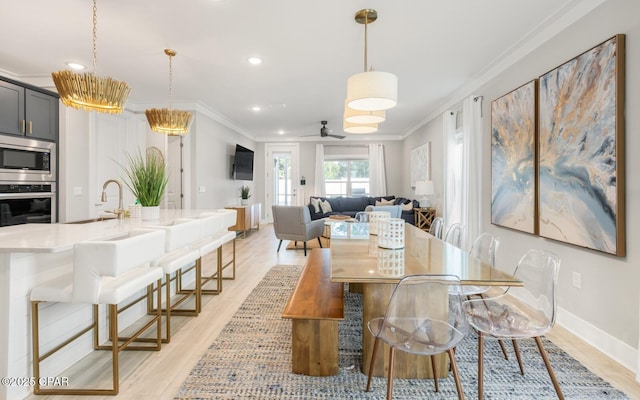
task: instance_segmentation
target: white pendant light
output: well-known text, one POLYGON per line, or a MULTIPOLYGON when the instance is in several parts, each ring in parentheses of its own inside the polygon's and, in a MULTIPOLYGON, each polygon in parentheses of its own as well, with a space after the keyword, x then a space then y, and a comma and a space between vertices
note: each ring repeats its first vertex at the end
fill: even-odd
POLYGON ((348 122, 345 119, 343 122, 343 131, 348 133, 359 134, 366 134, 373 133, 377 132, 378 128, 378 124, 356 124, 348 122))
POLYGON ((357 124, 372 123, 379 123, 384 121, 386 117, 384 110, 376 111, 369 111, 357 110, 349 107, 345 98, 344 120, 348 122, 357 124))
POLYGON ((397 76, 391 73, 378 71, 368 70, 367 55, 367 30, 368 24, 374 22, 377 18, 377 11, 370 9, 365 9, 358 11, 355 15, 355 21, 365 25, 364 65, 364 72, 353 75, 348 79, 347 86, 347 106, 355 110, 374 111, 386 110, 396 106, 397 102, 397 87, 398 83, 397 76))

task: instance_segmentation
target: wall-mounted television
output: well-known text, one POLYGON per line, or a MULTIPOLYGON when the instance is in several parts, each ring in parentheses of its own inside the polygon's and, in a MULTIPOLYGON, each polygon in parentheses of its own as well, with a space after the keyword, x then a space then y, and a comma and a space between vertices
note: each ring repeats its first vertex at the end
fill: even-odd
POLYGON ((237 144, 234 159, 234 178, 237 180, 245 180, 252 181, 253 177, 254 151, 237 144))

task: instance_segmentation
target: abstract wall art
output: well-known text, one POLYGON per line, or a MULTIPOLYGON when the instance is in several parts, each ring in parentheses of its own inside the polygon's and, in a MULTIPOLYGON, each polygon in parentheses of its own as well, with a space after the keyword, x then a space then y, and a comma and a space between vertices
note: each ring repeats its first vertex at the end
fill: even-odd
POLYGON ((539 77, 539 130, 538 153, 539 227, 540 236, 619 256, 625 256, 624 151, 624 95, 625 35, 617 35, 539 77))
POLYGON ((536 161, 535 157, 537 86, 537 80, 533 80, 495 100, 491 104, 491 178, 492 186, 491 209, 491 223, 498 225, 534 234, 537 234, 536 197, 536 161))
POLYGON ((416 181, 421 180, 431 180, 430 167, 430 141, 424 144, 411 150, 410 157, 410 185, 414 186, 416 181))

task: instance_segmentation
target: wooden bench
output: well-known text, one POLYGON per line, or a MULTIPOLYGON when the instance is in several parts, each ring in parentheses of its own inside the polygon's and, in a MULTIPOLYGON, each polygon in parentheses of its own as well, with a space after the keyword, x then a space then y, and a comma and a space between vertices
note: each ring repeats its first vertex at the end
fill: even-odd
POLYGON ((314 376, 326 376, 338 374, 338 321, 344 319, 344 310, 343 283, 331 282, 330 277, 331 264, 330 249, 315 248, 311 251, 297 284, 284 309, 282 318, 292 319, 292 373, 314 376))

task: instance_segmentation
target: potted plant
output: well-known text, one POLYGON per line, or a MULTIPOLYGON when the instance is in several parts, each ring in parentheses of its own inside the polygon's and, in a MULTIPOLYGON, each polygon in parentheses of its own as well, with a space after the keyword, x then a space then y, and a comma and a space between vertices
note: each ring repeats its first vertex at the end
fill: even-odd
POLYGON ((142 219, 150 220, 159 218, 159 206, 162 199, 168 183, 168 176, 162 156, 148 151, 145 158, 139 150, 135 155, 127 154, 128 166, 123 166, 126 177, 125 184, 132 192, 142 207, 142 219))
POLYGON ((241 204, 243 205, 247 205, 248 203, 248 199, 252 196, 248 193, 250 193, 250 188, 247 186, 243 186, 245 185, 241 186, 241 204))

